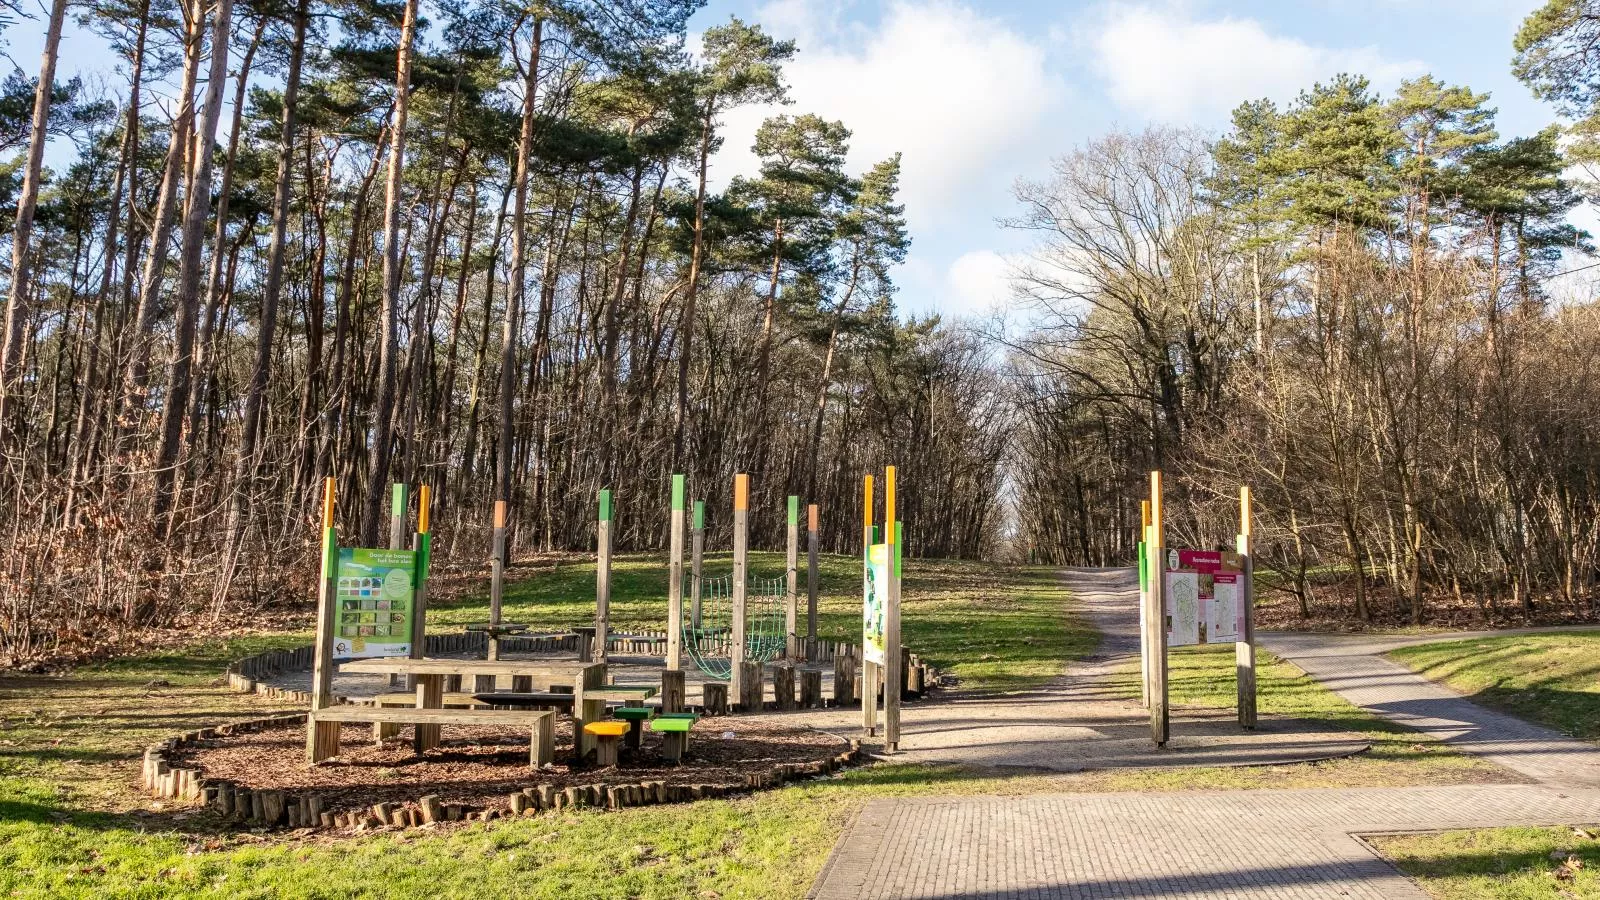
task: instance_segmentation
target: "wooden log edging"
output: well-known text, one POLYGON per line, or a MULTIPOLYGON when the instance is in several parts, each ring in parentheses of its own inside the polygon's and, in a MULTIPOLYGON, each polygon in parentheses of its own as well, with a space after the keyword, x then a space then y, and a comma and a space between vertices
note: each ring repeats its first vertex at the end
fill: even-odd
POLYGON ((534 785, 509 794, 503 802, 480 807, 462 803, 443 803, 437 794, 426 794, 410 802, 383 801, 362 809, 335 812, 324 809, 325 799, 319 792, 247 788, 227 780, 207 778, 200 768, 173 765, 171 755, 177 750, 214 739, 270 729, 304 726, 307 716, 299 712, 227 724, 184 733, 147 748, 143 756, 141 787, 155 798, 202 803, 225 820, 250 827, 363 831, 386 827, 407 828, 462 821, 489 821, 573 808, 619 809, 624 807, 687 802, 779 787, 786 782, 829 775, 864 759, 859 740, 851 740, 847 748, 823 760, 775 765, 767 772, 749 773, 738 783, 673 784, 659 779, 619 784, 593 784, 574 786, 534 785))

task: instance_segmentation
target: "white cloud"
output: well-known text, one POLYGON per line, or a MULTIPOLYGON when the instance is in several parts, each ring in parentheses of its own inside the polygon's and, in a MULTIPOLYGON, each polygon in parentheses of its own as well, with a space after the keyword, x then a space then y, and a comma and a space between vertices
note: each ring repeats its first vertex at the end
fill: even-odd
POLYGON ((1007 304, 1012 296, 1011 279, 1014 268, 1013 261, 991 250, 968 251, 955 259, 948 267, 945 278, 947 288, 940 310, 949 315, 983 315, 1007 304))
POLYGON ((838 0, 779 0, 760 11, 775 21, 763 25, 780 37, 785 27, 808 19, 823 26, 808 28, 810 40, 786 68, 793 103, 787 107, 740 109, 724 118, 726 141, 716 160, 716 182, 757 169, 749 145, 760 120, 776 113, 814 113, 844 122, 853 132, 850 165, 858 171, 898 151, 903 153, 902 196, 914 234, 959 220, 961 210, 1003 188, 1023 158, 1028 141, 1042 132, 1065 93, 1059 77, 1048 71, 1045 47, 969 7, 941 0, 903 0, 890 4, 871 28, 838 25, 838 0))
POLYGON ((1264 97, 1286 102, 1312 83, 1345 72, 1365 75, 1383 89, 1428 70, 1420 60, 1387 60, 1374 48, 1335 48, 1316 46, 1297 38, 1272 34, 1255 19, 1230 17, 1202 22, 1188 16, 1181 8, 1117 3, 1107 6, 1096 28, 1082 35, 1091 52, 1093 68, 1107 83, 1111 97, 1123 110, 1151 119, 1182 123, 1216 124, 1243 100, 1264 97))

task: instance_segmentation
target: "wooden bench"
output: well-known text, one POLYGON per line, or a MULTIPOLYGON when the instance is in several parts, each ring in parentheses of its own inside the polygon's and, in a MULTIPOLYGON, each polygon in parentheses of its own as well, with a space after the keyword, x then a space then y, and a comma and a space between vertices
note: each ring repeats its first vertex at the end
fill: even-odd
POLYGON ((481 693, 470 695, 479 703, 486 706, 526 707, 535 708, 563 708, 570 711, 576 698, 576 694, 568 692, 549 691, 547 692, 501 692, 481 693))
MULTIPOLYGON (((417 696, 415 692, 394 692, 378 695, 372 699, 372 706, 378 708, 417 708, 417 696)), ((491 705, 478 700, 470 694, 447 691, 441 695, 442 700, 440 707, 449 709, 487 709, 491 705)), ((374 740, 380 743, 399 734, 401 725, 393 723, 382 722, 374 724, 374 740)))
POLYGON ((555 761, 555 713, 550 711, 414 708, 382 708, 359 706, 336 706, 310 712, 310 723, 312 727, 312 763, 339 755, 339 726, 343 723, 363 723, 424 726, 454 725, 525 726, 530 728, 530 767, 536 768, 555 761))

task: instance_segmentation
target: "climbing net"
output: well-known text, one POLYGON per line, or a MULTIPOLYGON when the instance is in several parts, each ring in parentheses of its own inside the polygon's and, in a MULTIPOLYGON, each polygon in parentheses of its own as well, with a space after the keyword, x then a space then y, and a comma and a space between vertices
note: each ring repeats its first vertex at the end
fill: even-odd
MULTIPOLYGON (((682 637, 684 646, 697 667, 708 676, 721 680, 731 679, 733 619, 732 595, 733 579, 731 574, 714 577, 696 576, 686 572, 683 587, 682 637)), ((786 647, 786 613, 787 577, 770 578, 747 578, 744 657, 746 661, 764 663, 776 658, 786 647)))

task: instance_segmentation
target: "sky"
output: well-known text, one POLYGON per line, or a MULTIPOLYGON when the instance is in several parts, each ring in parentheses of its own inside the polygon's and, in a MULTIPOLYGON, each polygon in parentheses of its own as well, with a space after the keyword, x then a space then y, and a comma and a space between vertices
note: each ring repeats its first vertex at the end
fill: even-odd
MULTIPOLYGON (((713 186, 756 169, 749 146, 760 120, 777 112, 812 113, 843 121, 853 132, 850 166, 858 172, 897 151, 903 154, 902 195, 913 243, 906 261, 894 272, 902 311, 952 318, 983 315, 1007 303, 1009 267, 1028 249, 1028 237, 1002 228, 999 220, 1018 211, 1011 189, 1018 178, 1043 178, 1052 160, 1113 129, 1136 130, 1155 123, 1221 131, 1238 103, 1263 96, 1285 103, 1314 82, 1345 71, 1367 75, 1382 93, 1422 73, 1491 94, 1502 136, 1528 135, 1550 123, 1555 115, 1510 75, 1511 40, 1521 20, 1545 0, 1106 0, 988 0, 712 0, 690 21, 692 47, 703 29, 737 15, 799 45, 799 54, 786 68, 792 104, 784 108, 744 108, 724 117, 724 147, 714 161, 713 186)), ((80 75, 117 85, 112 60, 96 38, 70 25, 63 42, 59 78, 80 75)), ((26 72, 36 72, 43 18, 8 28, 5 51, 26 72)))
MULTIPOLYGON (((850 165, 858 171, 897 151, 903 153, 903 195, 913 246, 895 276, 902 310, 955 317, 983 315, 1008 300, 1007 275, 1013 260, 1028 249, 1028 238, 997 223, 1018 210, 1011 190, 1017 179, 1047 176, 1051 160, 1113 129, 1137 130, 1153 123, 1222 131, 1239 102, 1264 96, 1285 103, 1311 84, 1345 71, 1364 74, 1386 95, 1402 81, 1425 73, 1490 94, 1503 136, 1535 133, 1555 116, 1510 75, 1511 40, 1521 21, 1545 0, 1228 0, 1077 0, 965 3, 946 0, 713 0, 690 23, 696 33, 735 14, 799 45, 798 57, 787 67, 793 104, 783 111, 840 119, 854 132, 850 165)), ((726 141, 713 173, 717 183, 754 170, 749 137, 771 109, 745 109, 725 117, 726 141)))

